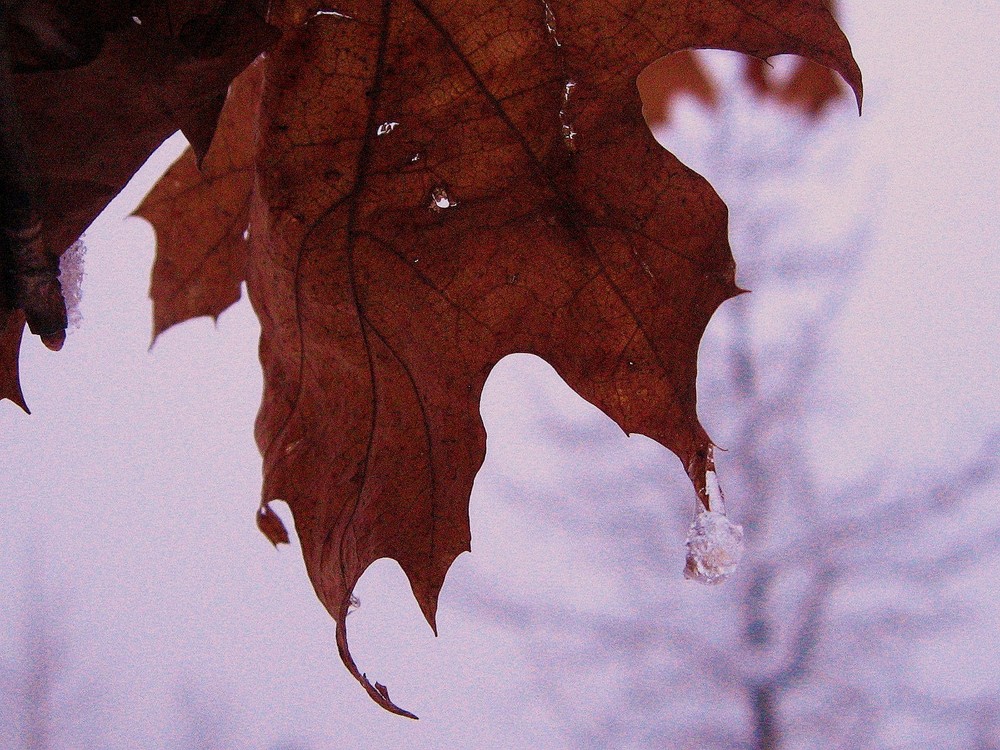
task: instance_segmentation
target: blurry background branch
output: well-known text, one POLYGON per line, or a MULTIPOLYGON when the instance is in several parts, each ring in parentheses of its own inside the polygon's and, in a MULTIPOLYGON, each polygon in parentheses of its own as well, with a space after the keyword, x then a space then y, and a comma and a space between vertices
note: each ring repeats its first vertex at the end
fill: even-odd
POLYGON ((996 492, 998 438, 987 435, 967 457, 947 466, 915 466, 902 457, 896 463, 853 467, 846 480, 829 481, 820 470, 812 436, 830 414, 825 373, 837 366, 832 347, 842 312, 854 292, 871 243, 874 206, 857 205, 845 226, 818 232, 809 219, 810 173, 821 172, 829 181, 846 159, 831 153, 818 118, 839 96, 820 71, 794 66, 785 77, 755 61, 729 74, 754 80, 756 90, 801 113, 785 118, 737 96, 721 95, 705 62, 687 53, 644 73, 648 119, 678 119, 676 93, 689 94, 712 111, 693 143, 668 130, 668 146, 697 161, 731 208, 731 236, 742 285, 754 291, 724 305, 701 349, 699 394, 705 423, 722 452, 716 455, 731 514, 745 526, 749 549, 743 568, 718 590, 704 590, 681 580, 676 547, 690 514, 689 503, 649 502, 663 495, 663 476, 640 476, 615 495, 584 485, 615 452, 613 440, 588 428, 550 419, 545 436, 590 469, 558 493, 567 503, 511 478, 492 491, 518 515, 539 520, 538 536, 567 539, 580 550, 579 581, 607 579, 618 601, 614 612, 591 611, 586 602, 565 603, 514 592, 494 595, 498 582, 473 584, 462 593, 463 605, 514 631, 536 664, 539 690, 562 724, 568 747, 753 748, 996 748, 996 688, 966 685, 967 696, 954 699, 919 686, 923 661, 975 623, 962 606, 961 584, 969 569, 984 566, 1000 549, 1000 524, 977 517, 984 493, 996 492))

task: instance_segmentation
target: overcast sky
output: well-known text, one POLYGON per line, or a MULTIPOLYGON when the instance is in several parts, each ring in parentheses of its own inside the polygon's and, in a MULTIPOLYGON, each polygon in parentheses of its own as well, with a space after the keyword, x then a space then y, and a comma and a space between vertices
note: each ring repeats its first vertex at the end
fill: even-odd
MULTIPOLYGON (((217 327, 203 318, 167 332, 149 352, 148 277, 154 251, 151 228, 127 215, 184 143, 175 136, 89 231, 82 323, 59 354, 48 353, 33 337, 22 347, 22 380, 32 416, 0 403, 0 501, 5 511, 0 563, 0 653, 15 647, 25 580, 43 579, 66 641, 65 699, 79 725, 112 727, 101 747, 163 746, 199 705, 233 734, 235 746, 256 749, 294 741, 322 748, 561 747, 541 707, 513 714, 505 708, 538 677, 507 636, 461 612, 445 588, 439 621, 441 638, 433 639, 394 564, 379 562, 358 587, 363 606, 350 620, 356 658, 370 676, 389 685, 395 701, 421 715, 420 723, 389 716, 371 702, 338 662, 331 622, 310 590, 297 549, 274 550, 253 526, 261 466, 251 433, 261 391, 255 321, 245 300, 223 315, 217 327)), ((845 26, 866 79, 865 115, 858 120, 847 104, 836 113, 836 144, 850 144, 850 166, 828 188, 814 187, 834 225, 861 195, 869 197, 876 220, 875 251, 837 339, 838 416, 822 434, 820 460, 831 477, 880 457, 943 462, 972 451, 976 438, 997 422, 1000 243, 1000 138, 1000 9, 986 1, 887 3, 844 2, 845 26)), ((544 364, 523 357, 504 361, 492 375, 483 399, 491 452, 473 500, 473 555, 460 557, 448 582, 457 585, 475 569, 530 588, 537 562, 545 585, 574 585, 557 551, 503 533, 517 525, 483 489, 506 471, 504 462, 527 462, 533 392, 559 393, 556 420, 592 420, 591 410, 564 387, 544 364)), ((623 477, 637 461, 660 461, 679 472, 678 463, 641 440, 623 444, 623 477)), ((594 584, 593 606, 613 606, 614 594, 594 584)))

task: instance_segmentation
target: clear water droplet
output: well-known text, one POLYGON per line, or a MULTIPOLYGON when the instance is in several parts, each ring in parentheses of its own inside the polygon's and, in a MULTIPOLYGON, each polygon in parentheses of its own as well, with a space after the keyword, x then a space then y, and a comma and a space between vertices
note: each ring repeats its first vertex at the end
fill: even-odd
POLYGON ((445 188, 438 186, 433 189, 431 193, 431 200, 430 207, 432 210, 439 211, 455 207, 459 204, 450 198, 445 188))

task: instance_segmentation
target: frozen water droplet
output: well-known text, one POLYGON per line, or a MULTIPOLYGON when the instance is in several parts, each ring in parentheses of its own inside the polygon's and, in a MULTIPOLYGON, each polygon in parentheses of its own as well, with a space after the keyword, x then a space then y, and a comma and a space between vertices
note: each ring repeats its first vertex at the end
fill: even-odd
POLYGON ((348 14, 332 9, 321 8, 316 10, 313 15, 314 17, 321 16, 327 16, 349 20, 353 20, 353 17, 348 14))
POLYGON ((434 188, 431 193, 431 202, 430 207, 432 210, 439 211, 454 207, 459 204, 455 201, 451 200, 445 188, 440 186, 434 188))
POLYGON ((742 526, 732 523, 723 512, 701 510, 696 516, 689 527, 686 544, 687 548, 687 556, 684 574, 686 578, 705 584, 716 584, 721 583, 736 570, 744 551, 744 536, 742 526))
POLYGON ((376 133, 379 136, 383 136, 392 132, 400 123, 395 121, 387 121, 378 126, 376 133))
POLYGON ((709 469, 706 472, 706 492, 708 497, 710 510, 719 512, 725 515, 726 511, 724 498, 716 471, 709 469))
POLYGON ((82 299, 82 285, 84 274, 84 257, 87 249, 81 240, 78 240, 61 255, 59 266, 59 278, 62 289, 67 315, 68 329, 78 329, 82 320, 82 315, 80 311, 80 303, 82 299))

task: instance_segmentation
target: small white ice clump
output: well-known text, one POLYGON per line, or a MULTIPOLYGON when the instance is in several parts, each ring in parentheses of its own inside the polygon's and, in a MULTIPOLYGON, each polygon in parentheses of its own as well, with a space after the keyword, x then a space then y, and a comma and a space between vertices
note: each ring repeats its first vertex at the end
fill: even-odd
POLYGON ((67 249, 60 258, 60 271, 59 278, 67 312, 68 328, 73 329, 79 328, 82 320, 80 309, 80 304, 82 297, 82 283, 84 275, 84 257, 87 249, 81 240, 77 240, 74 244, 67 249))
POLYGON ((731 574, 735 571, 744 551, 744 538, 742 526, 733 523, 722 513, 711 511, 703 511, 698 513, 690 525, 686 541, 687 555, 684 574, 686 578, 709 585, 722 583, 731 574))

